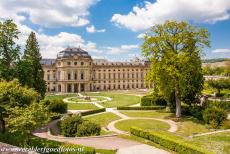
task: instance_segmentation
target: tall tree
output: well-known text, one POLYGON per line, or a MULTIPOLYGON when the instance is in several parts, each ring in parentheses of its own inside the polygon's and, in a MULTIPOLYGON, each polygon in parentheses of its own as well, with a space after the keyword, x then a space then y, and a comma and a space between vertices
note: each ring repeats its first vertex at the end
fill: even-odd
POLYGON ((31 72, 30 76, 33 78, 25 84, 33 88, 38 92, 40 93, 43 98, 44 96, 46 91, 46 87, 45 82, 43 78, 44 76, 44 72, 40 63, 41 59, 42 59, 41 55, 39 51, 39 46, 37 41, 36 36, 34 32, 31 32, 27 40, 25 49, 22 61, 26 61, 22 64, 22 67, 24 67, 27 65, 28 70, 26 71, 31 72), (29 67, 30 65, 30 69, 29 67))
POLYGON ((15 40, 19 38, 18 37, 19 32, 17 28, 17 25, 11 20, 7 20, 3 22, 0 22, 0 77, 6 79, 6 80, 10 80, 13 79, 14 75, 14 68, 15 64, 19 58, 19 52, 20 48, 17 44, 16 46, 15 40))
POLYGON ((146 34, 144 38, 144 42, 142 46, 142 52, 144 56, 149 58, 151 62, 151 68, 147 76, 148 80, 152 81, 158 90, 163 93, 166 98, 170 99, 170 96, 173 92, 175 96, 176 108, 176 117, 181 117, 181 100, 184 99, 185 95, 193 95, 193 98, 197 94, 202 90, 203 79, 201 65, 201 56, 202 50, 205 46, 209 46, 209 35, 207 30, 193 27, 186 22, 167 21, 161 25, 156 25, 151 28, 146 34))

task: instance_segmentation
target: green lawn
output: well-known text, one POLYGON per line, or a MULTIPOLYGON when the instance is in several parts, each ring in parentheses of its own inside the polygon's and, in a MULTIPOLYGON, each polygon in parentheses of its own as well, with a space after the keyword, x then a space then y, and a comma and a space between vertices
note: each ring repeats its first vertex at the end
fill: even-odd
POLYGON ((116 123, 115 126, 117 128, 124 131, 130 131, 131 126, 132 127, 136 127, 146 130, 159 130, 157 129, 163 130, 167 130, 171 127, 168 124, 160 121, 147 119, 130 119, 128 120, 124 120, 116 123))
POLYGON ((129 106, 131 105, 140 103, 140 98, 142 97, 129 95, 122 94, 118 94, 110 92, 101 92, 97 93, 86 93, 82 95, 95 96, 103 96, 112 98, 112 100, 111 101, 107 101, 99 104, 101 104, 101 105, 108 108, 110 107, 125 106, 129 106))
POLYGON ((98 109, 98 107, 92 104, 88 103, 68 103, 68 110, 87 110, 98 109))
POLYGON ((131 110, 124 111, 120 110, 119 112, 126 115, 130 117, 140 117, 155 118, 163 118, 161 119, 174 115, 171 113, 160 111, 153 111, 155 110, 149 111, 129 111, 131 110))
POLYGON ((82 118, 93 122, 94 122, 98 124, 102 127, 105 127, 106 126, 111 122, 115 120, 121 119, 120 118, 120 117, 112 113, 108 112, 107 113, 103 113, 96 115, 85 116, 82 118))
POLYGON ((191 118, 183 118, 181 122, 178 123, 178 127, 177 134, 179 134, 184 136, 188 136, 196 134, 209 132, 212 131, 208 129, 204 124, 197 121, 191 118))
POLYGON ((230 154, 230 132, 222 132, 224 133, 219 133, 210 135, 202 136, 193 138, 192 140, 195 145, 200 146, 204 148, 217 154, 230 154))
POLYGON ((45 98, 45 100, 49 100, 58 99, 63 99, 69 97, 74 97, 75 96, 76 97, 78 95, 74 94, 65 94, 63 95, 47 95, 45 98))

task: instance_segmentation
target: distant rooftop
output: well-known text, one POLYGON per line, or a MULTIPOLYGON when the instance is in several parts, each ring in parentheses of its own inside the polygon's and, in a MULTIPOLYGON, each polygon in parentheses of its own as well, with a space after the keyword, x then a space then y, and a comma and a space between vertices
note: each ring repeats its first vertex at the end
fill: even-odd
POLYGON ((43 65, 50 66, 54 64, 55 64, 56 60, 57 59, 42 59, 40 63, 43 65))
POLYGON ((62 58, 76 56, 90 58, 92 57, 88 54, 89 53, 79 47, 77 48, 71 48, 69 47, 67 48, 62 51, 58 53, 57 58, 62 58))

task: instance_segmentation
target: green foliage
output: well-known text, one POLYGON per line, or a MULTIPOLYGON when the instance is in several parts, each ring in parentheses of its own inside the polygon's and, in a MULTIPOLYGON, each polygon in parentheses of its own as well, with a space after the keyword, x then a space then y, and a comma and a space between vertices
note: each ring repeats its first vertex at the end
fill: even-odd
POLYGON ((55 99, 53 100, 47 100, 46 103, 48 106, 48 110, 51 112, 58 113, 62 114, 67 113, 67 103, 63 102, 64 101, 59 99, 55 99))
POLYGON ((81 112, 81 116, 84 116, 98 113, 103 112, 107 111, 106 110, 105 108, 102 108, 98 109, 92 110, 81 112))
POLYGON ((230 103, 226 101, 208 101, 208 107, 212 108, 210 107, 216 107, 221 108, 225 110, 230 110, 230 103))
POLYGON ((8 106, 12 107, 17 106, 25 106, 30 104, 30 103, 35 101, 35 102, 39 100, 40 98, 39 94, 35 91, 33 89, 29 89, 21 86, 21 85, 18 81, 18 80, 9 81, 9 82, 2 80, 4 81, 0 81, 0 103, 5 105, 8 106))
POLYGON ((221 93, 221 90, 226 89, 230 89, 230 78, 228 78, 226 79, 212 80, 208 80, 207 82, 209 86, 215 89, 217 89, 219 94, 221 93))
POLYGON ((159 144, 164 147, 168 149, 172 150, 180 154, 211 154, 211 152, 205 150, 191 144, 189 144, 180 139, 176 137, 171 137, 174 135, 169 135, 164 133, 166 132, 161 133, 163 132, 152 131, 150 132, 146 131, 136 128, 131 128, 130 133, 131 131, 131 134, 136 136, 144 138, 153 142, 159 144))
POLYGON ((80 116, 76 115, 72 115, 74 116, 70 116, 65 118, 60 122, 60 126, 62 135, 69 137, 76 136, 76 133, 79 125, 83 123, 83 119, 80 116))
POLYGON ((203 79, 201 65, 201 54, 202 50, 205 46, 209 46, 209 35, 207 30, 193 27, 186 22, 167 21, 162 25, 156 25, 151 28, 149 32, 147 32, 144 38, 144 42, 142 46, 142 52, 145 57, 149 58, 151 62, 151 66, 150 70, 147 75, 146 80, 155 82, 154 83, 155 88, 162 93, 164 97, 169 99, 170 96, 174 91, 176 103, 176 116, 179 117, 181 116, 180 110, 181 100, 186 100, 186 102, 190 103, 194 100, 195 96, 201 92, 203 85, 203 79))
MULTIPOLYGON (((29 142, 25 142, 26 136, 18 132, 12 133, 7 132, 7 133, 2 134, 1 132, 0 135, 0 141, 6 143, 16 146, 21 147, 25 147, 27 148, 32 147, 45 148, 43 147, 50 148, 80 148, 84 147, 84 151, 79 153, 75 152, 72 152, 72 154, 94 154, 96 153, 94 148, 87 147, 78 145, 74 144, 70 144, 49 140, 46 139, 33 136, 30 137, 29 142)), ((49 152, 49 154, 56 154, 59 152, 49 152)), ((47 153, 47 151, 41 151, 38 153, 47 153)), ((61 152, 64 154, 68 154, 68 152, 61 152)))
POLYGON ((29 134, 34 130, 42 126, 48 122, 49 118, 48 110, 44 104, 40 103, 33 103, 28 106, 29 107, 24 108, 16 106, 16 107, 9 109, 10 115, 9 113, 8 122, 8 127, 10 132, 20 132, 24 134, 29 134))
MULTIPOLYGON (((40 53, 39 50, 39 46, 34 32, 31 32, 27 40, 25 49, 23 57, 22 60, 27 62, 24 62, 24 66, 26 63, 28 67, 27 69, 22 69, 22 71, 26 71, 25 72, 21 74, 25 75, 27 71, 29 73, 29 77, 32 77, 27 81, 29 82, 25 82, 25 85, 30 86, 33 88, 44 98, 46 90, 46 87, 44 79, 44 72, 43 70, 40 62, 42 58, 40 53)), ((25 81, 24 79, 23 81, 25 81)))
POLYGON ((212 67, 208 65, 204 67, 203 68, 203 74, 206 75, 224 75, 227 73, 225 73, 227 69, 226 67, 212 67))
POLYGON ((227 112, 223 109, 215 107, 211 107, 213 108, 208 108, 204 110, 203 114, 203 118, 206 123, 211 125, 214 128, 218 128, 226 121, 227 117, 227 112))
POLYGON ((151 95, 147 95, 149 96, 143 96, 141 99, 141 106, 159 106, 157 105, 161 106, 165 106, 167 105, 167 101, 161 96, 151 95))
POLYGON ((68 117, 67 117, 60 121, 60 126, 62 135, 69 137, 80 136, 78 137, 85 136, 96 135, 100 135, 100 131, 101 129, 99 125, 82 119, 81 116, 77 115, 73 115, 68 117))
POLYGON ((203 118, 202 113, 205 108, 201 106, 193 105, 189 106, 187 105, 183 105, 182 108, 182 114, 188 116, 192 116, 199 120, 203 120, 203 118))
POLYGON ((165 109, 165 106, 148 106, 134 107, 125 106, 121 107, 117 107, 117 110, 160 110, 165 109))
POLYGON ((76 136, 80 137, 83 136, 87 136, 98 135, 96 136, 100 135, 100 131, 101 131, 100 125, 93 123, 89 121, 84 121, 83 123, 78 126, 78 129, 76 133, 76 136))
POLYGON ((17 25, 11 20, 7 20, 3 22, 0 22, 0 78, 2 78, 8 81, 13 79, 15 75, 14 72, 15 74, 14 66, 19 58, 19 52, 20 48, 15 42, 18 38, 19 30, 18 32, 17 25))

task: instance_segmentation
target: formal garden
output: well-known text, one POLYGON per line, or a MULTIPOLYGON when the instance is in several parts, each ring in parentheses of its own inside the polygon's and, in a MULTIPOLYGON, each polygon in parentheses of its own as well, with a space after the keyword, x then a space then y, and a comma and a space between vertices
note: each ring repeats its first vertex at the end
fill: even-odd
MULTIPOLYGON (((15 41, 18 37, 19 32, 15 23, 11 19, 0 23, 0 107, 0 141, 6 143, 16 146, 29 148, 33 147, 44 148, 65 148, 84 149, 78 153, 93 154, 97 153, 106 154, 112 154, 117 152, 121 149, 130 146, 142 144, 149 147, 157 147, 151 150, 159 150, 163 149, 163 153, 209 154, 213 153, 222 154, 230 154, 230 121, 228 117, 230 108, 229 96, 230 88, 230 78, 226 75, 224 79, 216 80, 204 80, 204 70, 201 66, 201 51, 205 46, 210 47, 208 32, 204 29, 194 27, 185 22, 168 21, 161 25, 154 26, 144 39, 142 47, 143 55, 151 60, 151 67, 150 71, 147 75, 146 80, 154 83, 154 89, 145 90, 127 90, 91 92, 86 92, 75 94, 50 94, 46 93, 46 84, 43 78, 44 74, 40 62, 42 58, 39 51, 39 47, 35 33, 31 32, 26 43, 24 54, 20 57, 19 48, 15 41), (153 45, 158 43, 158 47, 153 45), (183 36, 187 37, 185 40, 183 36), (115 145, 113 142, 117 141, 115 145)), ((64 153, 77 153, 69 151, 64 153)), ((43 150, 38 153, 46 153, 43 150)), ((53 150, 51 153, 58 153, 53 150)))

